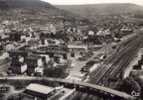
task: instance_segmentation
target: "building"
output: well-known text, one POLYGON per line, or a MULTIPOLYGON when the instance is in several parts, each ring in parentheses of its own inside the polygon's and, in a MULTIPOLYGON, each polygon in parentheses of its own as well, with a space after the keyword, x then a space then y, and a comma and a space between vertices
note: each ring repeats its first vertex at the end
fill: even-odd
POLYGON ((0 40, 1 42, 5 42, 9 41, 9 36, 4 34, 1 34, 0 36, 0 40))
POLYGON ((14 30, 12 32, 8 34, 9 36, 9 40, 12 41, 16 41, 17 42, 21 40, 21 35, 23 35, 18 32, 14 30))
POLYGON ((11 65, 10 69, 11 69, 13 73, 17 74, 21 74, 26 73, 29 75, 30 75, 34 74, 35 70, 35 68, 39 67, 43 67, 43 63, 44 63, 41 56, 40 55, 32 54, 27 53, 29 52, 18 50, 14 51, 9 51, 9 54, 11 58, 11 65))
POLYGON ((68 59, 67 58, 68 49, 66 45, 49 45, 47 46, 43 46, 36 48, 38 49, 32 52, 34 52, 40 54, 47 54, 51 57, 54 57, 54 55, 62 55, 64 59, 68 59))
POLYGON ((11 58, 14 57, 22 56, 22 57, 26 58, 28 56, 28 52, 21 50, 12 50, 7 52, 9 53, 9 54, 11 58))
POLYGON ((16 50, 10 50, 12 51, 8 51, 9 55, 11 59, 11 65, 9 69, 14 73, 17 74, 21 74, 25 72, 27 68, 27 66, 25 62, 25 60, 28 55, 28 53, 24 51, 16 50))
POLYGON ((88 46, 84 45, 68 45, 68 47, 70 54, 71 57, 77 57, 84 53, 88 51, 88 46))
POLYGON ((73 94, 74 91, 75 93, 75 89, 73 90, 65 88, 62 86, 56 87, 52 87, 45 85, 36 83, 32 83, 30 84, 22 91, 20 93, 11 95, 8 99, 9 100, 64 100, 68 98, 69 96, 73 94))
POLYGON ((133 29, 131 27, 127 26, 124 25, 120 30, 123 36, 124 35, 134 32, 133 31, 133 29))
POLYGON ((27 66, 28 66, 27 70, 27 74, 30 75, 34 74, 35 72, 35 68, 39 67, 41 65, 42 67, 41 57, 37 55, 31 55, 27 57, 26 60, 27 66), (39 65, 39 66, 38 67, 38 65, 39 65))
POLYGON ((48 100, 48 98, 49 98, 55 94, 56 93, 56 89, 52 87, 47 86, 39 84, 31 83, 30 85, 26 87, 25 91, 22 93, 22 98, 23 96, 22 100, 48 100))

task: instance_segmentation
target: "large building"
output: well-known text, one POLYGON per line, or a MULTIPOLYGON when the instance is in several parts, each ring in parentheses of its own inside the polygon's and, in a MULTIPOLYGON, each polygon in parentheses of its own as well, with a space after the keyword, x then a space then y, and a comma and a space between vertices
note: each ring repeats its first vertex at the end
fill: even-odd
POLYGON ((64 56, 62 57, 66 59, 67 59, 67 57, 68 49, 66 45, 50 45, 48 46, 42 46, 38 48, 36 49, 38 50, 33 51, 33 52, 41 54, 49 54, 50 57, 54 57, 54 55, 58 55, 56 54, 64 56))
POLYGON ((52 96, 52 94, 53 96, 56 91, 53 87, 51 87, 39 84, 29 84, 31 85, 27 86, 26 90, 21 94, 23 95, 22 98, 23 96, 22 100, 48 100, 48 98, 52 96))

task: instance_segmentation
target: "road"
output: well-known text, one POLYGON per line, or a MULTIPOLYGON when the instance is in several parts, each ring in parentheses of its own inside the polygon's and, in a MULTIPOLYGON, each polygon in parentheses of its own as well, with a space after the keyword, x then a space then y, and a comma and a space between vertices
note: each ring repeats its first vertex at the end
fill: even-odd
MULTIPOLYGON (((119 79, 120 79, 121 76, 123 71, 127 66, 128 68, 128 66, 133 59, 136 54, 141 46, 143 45, 142 41, 143 37, 143 35, 139 34, 138 35, 131 39, 130 39, 127 41, 119 45, 117 50, 112 56, 105 60, 103 64, 101 65, 99 70, 95 72, 91 73, 90 78, 90 83, 96 84, 109 87, 110 86, 109 82, 110 78, 119 79)), ((109 88, 114 88, 112 87, 111 87, 109 88)))
POLYGON ((94 58, 95 57, 99 54, 104 52, 103 48, 99 50, 94 53, 92 57, 91 57, 85 61, 80 61, 76 59, 74 59, 73 58, 72 63, 74 63, 74 66, 70 69, 70 73, 69 76, 71 76, 67 79, 77 80, 82 81, 83 77, 84 79, 84 74, 80 72, 82 71, 80 71, 82 67, 86 65, 86 63, 93 60, 94 58))

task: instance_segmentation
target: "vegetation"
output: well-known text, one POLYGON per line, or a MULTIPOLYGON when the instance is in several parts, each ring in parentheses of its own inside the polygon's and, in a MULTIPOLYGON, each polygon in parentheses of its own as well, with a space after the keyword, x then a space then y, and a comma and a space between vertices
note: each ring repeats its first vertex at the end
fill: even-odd
POLYGON ((118 4, 114 3, 116 4, 101 4, 85 5, 69 5, 71 6, 67 5, 69 6, 64 5, 56 6, 58 7, 65 10, 78 14, 85 17, 89 19, 93 18, 97 19, 99 15, 102 15, 103 18, 103 15, 105 15, 104 17, 106 16, 107 18, 107 15, 127 15, 136 14, 138 11, 139 13, 143 11, 142 7, 134 4, 124 3, 126 4, 118 4))
POLYGON ((132 77, 127 77, 129 78, 124 79, 120 85, 119 88, 120 91, 123 91, 127 93, 132 95, 132 93, 133 91, 140 94, 141 92, 141 87, 137 81, 132 77))

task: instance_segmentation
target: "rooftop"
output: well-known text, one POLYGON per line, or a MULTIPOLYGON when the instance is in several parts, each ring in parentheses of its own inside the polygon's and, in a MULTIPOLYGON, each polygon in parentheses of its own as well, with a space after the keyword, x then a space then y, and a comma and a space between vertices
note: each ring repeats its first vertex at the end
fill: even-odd
POLYGON ((39 84, 33 84, 35 83, 31 84, 28 86, 27 86, 26 90, 29 90, 35 92, 44 94, 48 94, 54 90, 54 88, 43 85, 39 84))

